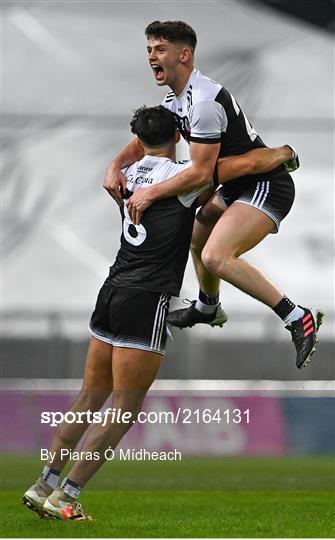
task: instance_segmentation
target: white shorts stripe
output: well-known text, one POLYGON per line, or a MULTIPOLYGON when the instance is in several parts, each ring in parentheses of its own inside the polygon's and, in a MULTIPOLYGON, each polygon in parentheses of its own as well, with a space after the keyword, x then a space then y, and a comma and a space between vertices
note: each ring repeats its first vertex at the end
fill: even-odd
POLYGON ((252 205, 253 205, 255 200, 257 196, 260 185, 260 182, 257 182, 256 188, 252 199, 250 203, 252 205))
POLYGON ((262 200, 258 206, 258 208, 262 208, 265 202, 269 192, 270 188, 270 183, 268 180, 266 183, 266 187, 264 195, 262 200))
POLYGON ((261 200, 262 199, 265 188, 265 182, 261 182, 260 191, 254 203, 254 206, 257 207, 258 207, 261 200))
POLYGON ((161 295, 158 302, 156 310, 154 322, 153 327, 151 343, 151 347, 153 348, 154 346, 156 331, 157 326, 160 312, 161 307, 161 303, 162 295, 161 295))
POLYGON ((156 349, 160 349, 163 332, 164 327, 165 323, 165 313, 166 307, 169 301, 169 298, 166 294, 165 297, 163 304, 162 302, 162 308, 160 318, 159 327, 159 331, 157 336, 156 349))
POLYGON ((161 321, 161 317, 163 308, 162 303, 163 299, 161 295, 159 302, 159 304, 157 310, 157 318, 155 326, 153 332, 151 344, 152 347, 155 348, 157 347, 157 340, 159 332, 161 321))
POLYGON ((158 348, 157 343, 160 342, 159 336, 160 336, 162 332, 162 328, 160 328, 164 326, 164 315, 166 303, 168 299, 168 295, 166 293, 162 293, 160 296, 157 307, 154 321, 151 345, 152 348, 158 348))

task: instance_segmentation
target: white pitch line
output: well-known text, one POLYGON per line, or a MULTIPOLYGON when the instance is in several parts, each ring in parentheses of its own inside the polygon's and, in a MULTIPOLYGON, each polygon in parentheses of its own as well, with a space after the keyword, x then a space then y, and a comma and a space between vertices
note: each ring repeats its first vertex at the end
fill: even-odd
POLYGON ((65 46, 56 38, 30 14, 20 7, 16 7, 11 9, 8 17, 12 24, 18 28, 25 36, 37 45, 63 62, 71 63, 78 62, 79 58, 72 50, 65 46))
POLYGON ((105 279, 109 268, 111 264, 111 261, 98 252, 66 225, 62 224, 57 224, 51 227, 51 233, 60 246, 76 258, 87 268, 100 278, 105 279))

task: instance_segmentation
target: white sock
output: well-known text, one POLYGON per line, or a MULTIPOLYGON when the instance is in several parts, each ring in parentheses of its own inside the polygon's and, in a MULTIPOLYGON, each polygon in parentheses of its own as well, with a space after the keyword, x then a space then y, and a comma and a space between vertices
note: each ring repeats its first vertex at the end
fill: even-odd
POLYGON ((215 313, 217 308, 219 304, 213 304, 209 305, 204 303, 200 300, 198 299, 195 305, 195 308, 199 311, 205 314, 208 314, 215 313))
POLYGON ((60 472, 54 470, 47 466, 44 466, 41 476, 52 489, 56 489, 59 481, 60 476, 60 472))
POLYGON ((286 325, 290 325, 293 322, 303 317, 304 313, 305 313, 303 309, 298 306, 294 306, 296 307, 285 317, 284 321, 286 325))
POLYGON ((74 482, 70 480, 66 477, 61 484, 61 488, 64 492, 65 493, 74 499, 78 498, 83 488, 83 487, 74 482))

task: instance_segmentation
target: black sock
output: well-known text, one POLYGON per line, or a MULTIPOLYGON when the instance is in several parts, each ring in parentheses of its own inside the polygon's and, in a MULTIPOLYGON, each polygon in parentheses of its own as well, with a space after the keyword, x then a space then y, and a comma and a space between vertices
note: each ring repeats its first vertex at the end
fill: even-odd
POLYGON ((291 300, 284 295, 283 297, 277 305, 273 308, 272 308, 275 313, 283 320, 293 311, 296 306, 291 300))
POLYGON ((200 289, 199 290, 199 295, 198 297, 201 302, 207 305, 217 305, 219 302, 219 292, 214 295, 208 295, 205 293, 200 289))

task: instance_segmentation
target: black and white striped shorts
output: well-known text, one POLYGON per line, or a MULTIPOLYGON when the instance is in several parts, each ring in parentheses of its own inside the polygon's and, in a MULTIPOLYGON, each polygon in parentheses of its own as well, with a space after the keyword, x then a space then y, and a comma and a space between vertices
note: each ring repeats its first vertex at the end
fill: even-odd
POLYGON ((280 223, 286 216, 289 212, 293 204, 295 195, 295 189, 293 181, 290 175, 286 171, 271 175, 267 180, 265 174, 262 175, 262 179, 257 179, 257 175, 255 175, 255 180, 246 182, 244 186, 240 180, 237 182, 229 182, 219 187, 216 193, 221 204, 226 208, 230 206, 233 202, 240 202, 257 208, 267 215, 273 220, 275 225, 273 233, 278 232, 280 223))
POLYGON ((144 350, 161 354, 165 353, 167 333, 166 328, 166 318, 169 306, 170 295, 132 288, 118 288, 105 282, 99 293, 94 311, 91 317, 89 328, 91 334, 98 339, 115 346, 144 350))

